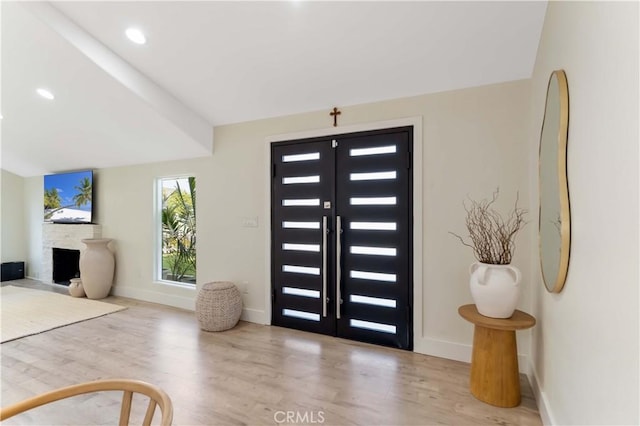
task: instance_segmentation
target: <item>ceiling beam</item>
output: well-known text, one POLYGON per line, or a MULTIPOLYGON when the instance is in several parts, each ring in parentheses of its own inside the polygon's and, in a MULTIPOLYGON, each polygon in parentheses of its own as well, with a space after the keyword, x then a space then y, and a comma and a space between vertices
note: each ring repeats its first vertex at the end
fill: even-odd
POLYGON ((156 111, 184 132, 188 136, 211 152, 213 147, 213 126, 209 122, 187 107, 175 97, 132 66, 50 4, 46 2, 23 2, 22 5, 39 19, 120 83, 146 102, 156 111))

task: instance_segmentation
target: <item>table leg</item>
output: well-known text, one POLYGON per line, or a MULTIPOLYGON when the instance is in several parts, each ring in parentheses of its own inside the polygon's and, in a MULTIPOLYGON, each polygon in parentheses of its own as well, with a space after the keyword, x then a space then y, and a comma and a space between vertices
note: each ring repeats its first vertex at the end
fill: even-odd
POLYGON ((514 407, 520 404, 520 389, 516 338, 515 331, 509 330, 496 330, 476 325, 474 331, 474 337, 470 379, 470 389, 472 394, 481 401, 500 407, 514 407))

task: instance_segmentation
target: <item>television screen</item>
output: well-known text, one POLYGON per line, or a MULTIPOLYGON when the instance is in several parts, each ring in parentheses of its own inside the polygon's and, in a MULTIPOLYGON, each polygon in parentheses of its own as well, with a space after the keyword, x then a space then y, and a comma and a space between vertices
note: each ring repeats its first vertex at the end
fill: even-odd
POLYGON ((75 172, 63 173, 44 176, 44 221, 58 223, 92 223, 93 174, 92 170, 75 172))

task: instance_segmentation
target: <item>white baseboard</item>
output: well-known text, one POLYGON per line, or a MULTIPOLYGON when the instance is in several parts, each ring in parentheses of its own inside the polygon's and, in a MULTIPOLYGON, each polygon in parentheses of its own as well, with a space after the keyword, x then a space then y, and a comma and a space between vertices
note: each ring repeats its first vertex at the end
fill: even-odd
POLYGON ((554 420, 553 416, 551 412, 549 403, 545 393, 542 390, 539 385, 539 380, 536 369, 531 362, 529 369, 531 371, 528 375, 529 380, 538 408, 539 413, 542 421, 545 426, 557 424, 554 420))
POLYGON ((470 363, 472 350, 470 345, 468 345, 440 340, 429 338, 414 338, 414 352, 463 362, 470 363))
MULTIPOLYGON (((458 343, 428 338, 414 338, 414 352, 432 356, 469 363, 471 363, 472 345, 458 343)), ((520 373, 529 375, 530 368, 530 364, 526 355, 522 354, 518 354, 518 363, 520 373)))
MULTIPOLYGON (((113 295, 170 306, 187 310, 195 311, 195 298, 184 297, 182 296, 170 295, 163 293, 137 289, 129 287, 114 286, 112 290, 113 295)), ((242 320, 259 324, 267 324, 264 311, 250 308, 244 308, 240 318, 242 320)))
POLYGON ((260 310, 249 308, 244 308, 240 319, 244 321, 260 324, 269 324, 265 319, 265 314, 264 310, 260 310))
POLYGON ((149 302, 161 304, 192 311, 195 311, 195 298, 192 298, 145 290, 123 286, 113 286, 111 294, 118 296, 149 302))

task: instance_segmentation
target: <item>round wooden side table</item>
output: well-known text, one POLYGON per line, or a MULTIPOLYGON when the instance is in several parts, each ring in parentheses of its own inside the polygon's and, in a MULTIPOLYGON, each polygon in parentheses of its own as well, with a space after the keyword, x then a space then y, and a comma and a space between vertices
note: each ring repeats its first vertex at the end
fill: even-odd
POLYGON ((477 399, 495 406, 504 407, 516 407, 521 401, 516 339, 515 331, 535 326, 536 321, 534 317, 524 312, 516 310, 511 318, 503 319, 492 318, 481 315, 474 304, 470 304, 459 307, 458 312, 462 317, 475 325, 470 378, 470 391, 477 399))

